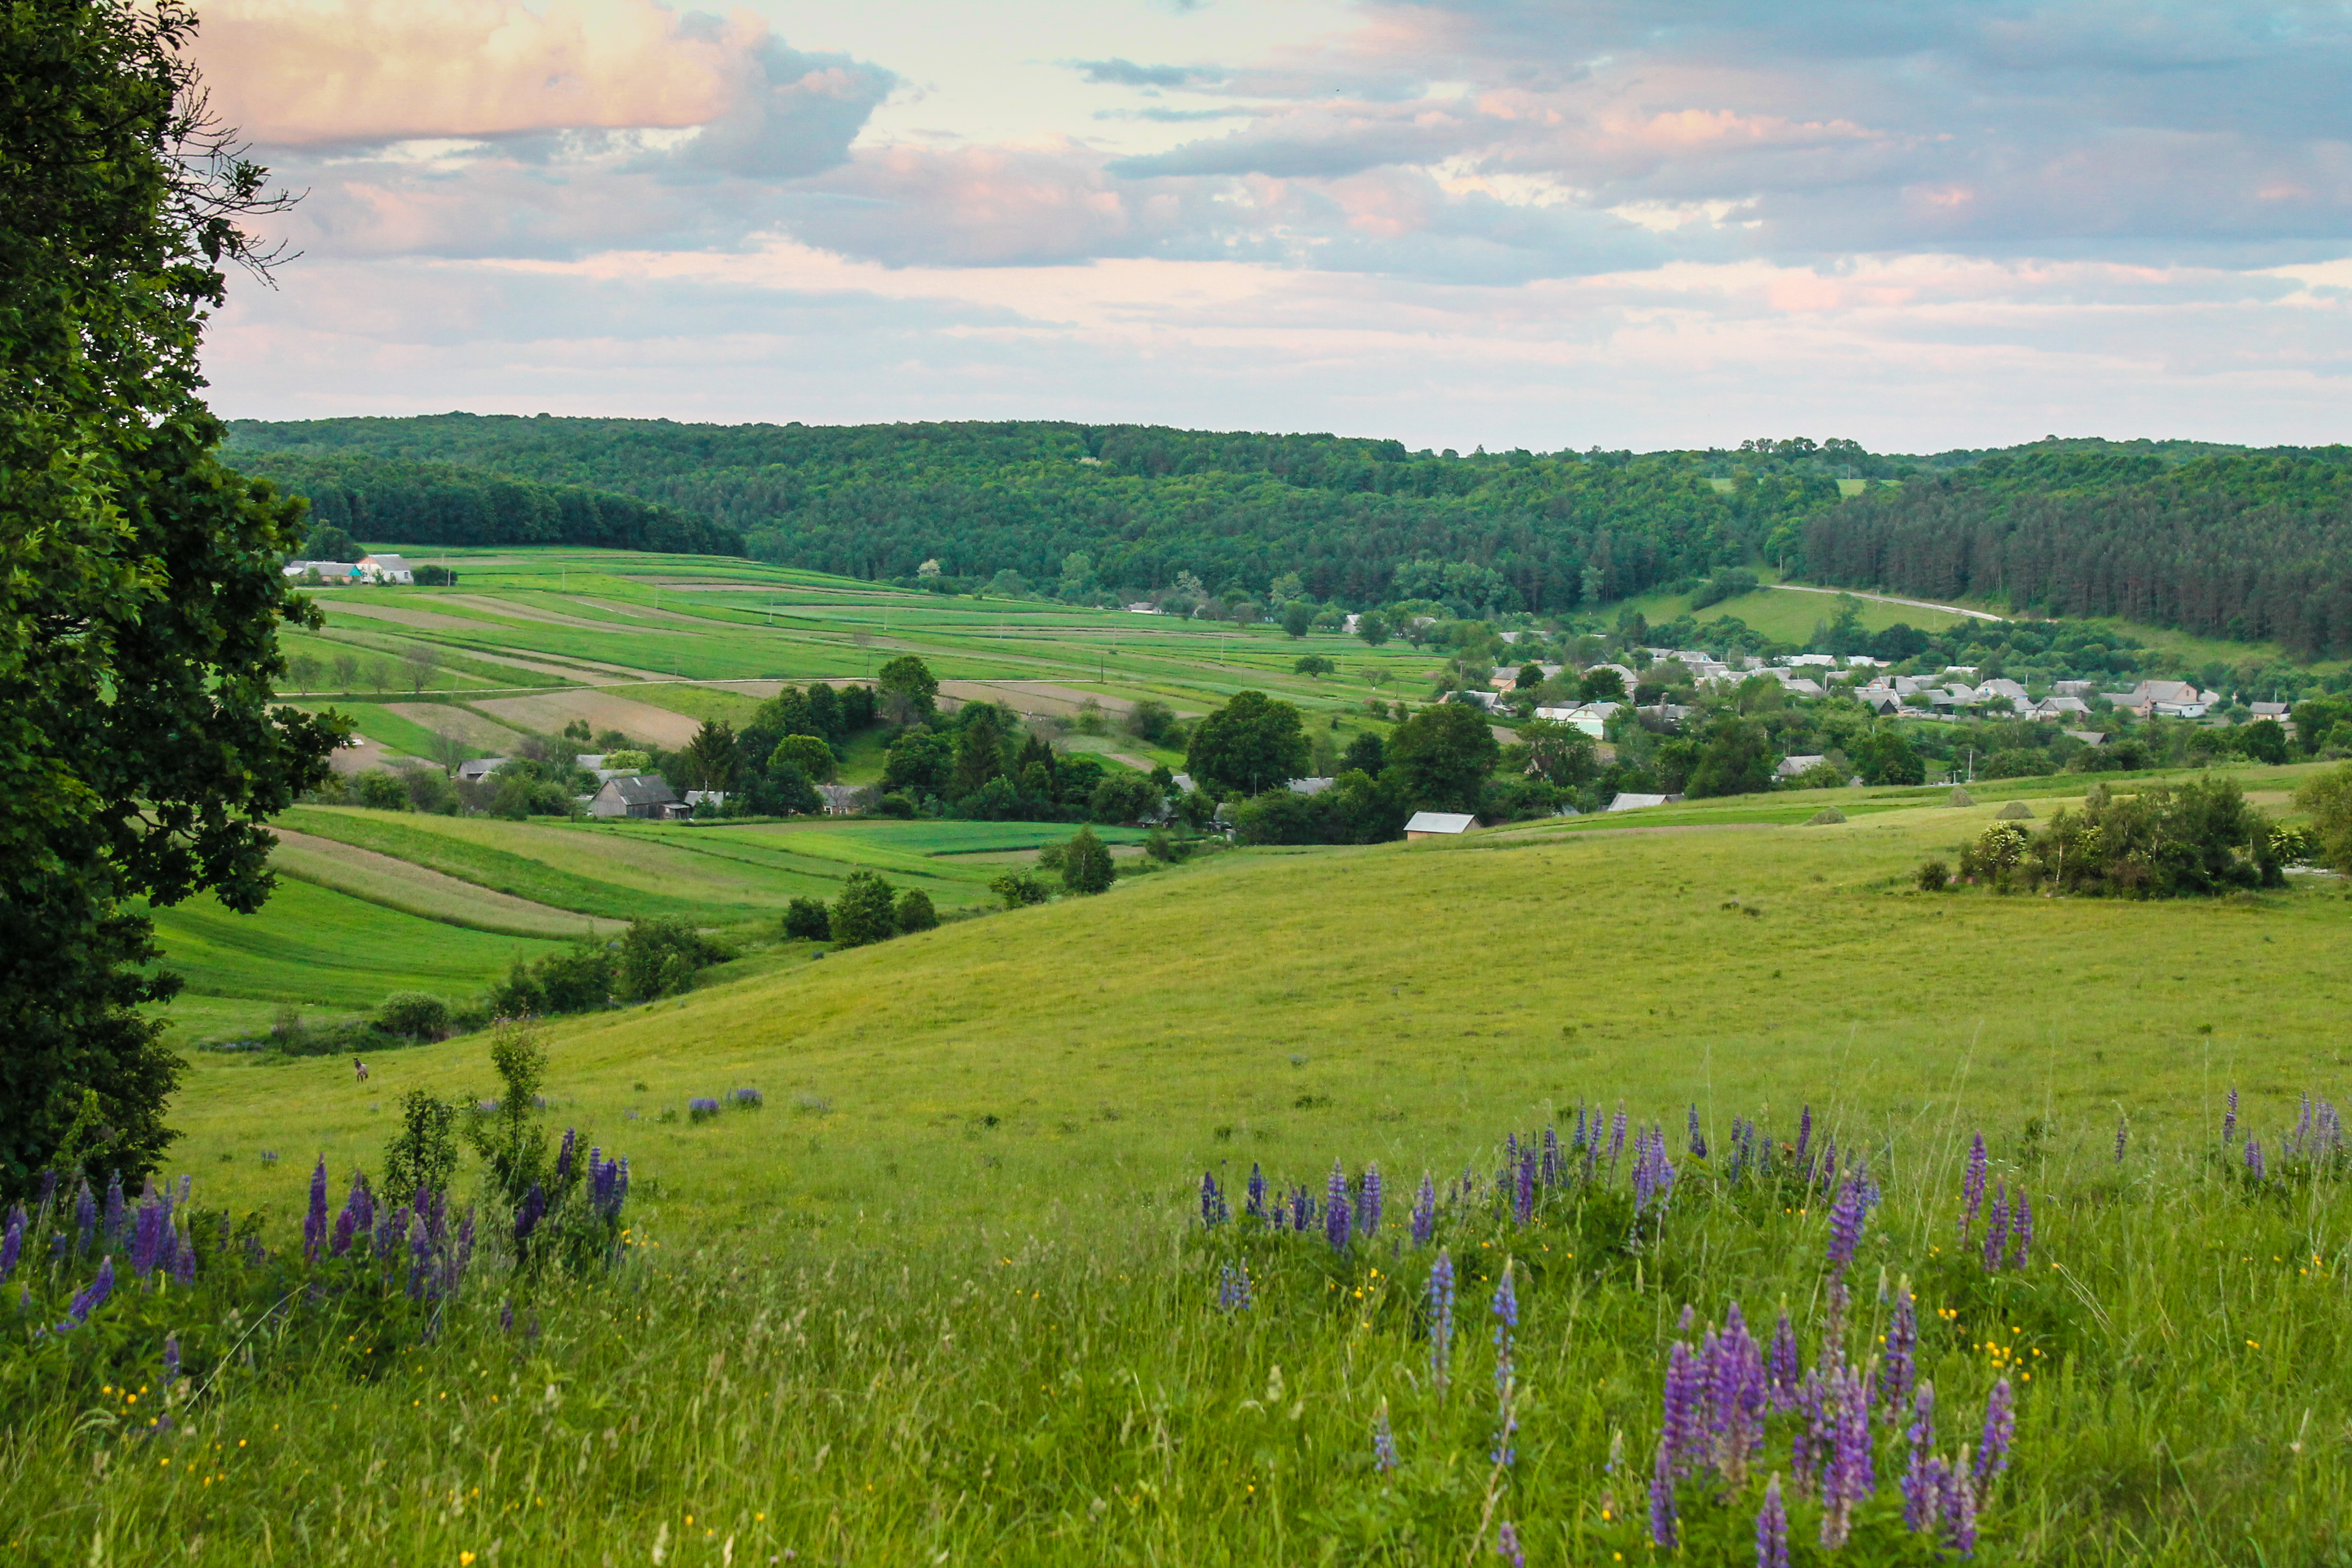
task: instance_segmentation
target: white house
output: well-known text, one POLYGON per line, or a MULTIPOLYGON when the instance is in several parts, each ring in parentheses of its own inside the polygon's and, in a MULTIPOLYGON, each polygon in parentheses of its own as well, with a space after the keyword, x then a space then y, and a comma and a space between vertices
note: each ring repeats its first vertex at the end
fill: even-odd
POLYGON ((1405 826, 1404 836, 1408 841, 1435 837, 1460 836, 1476 827, 1476 817, 1472 815, 1421 811, 1415 813, 1405 826))
POLYGON ((292 561, 280 570, 283 576, 299 579, 314 573, 325 583, 348 583, 362 580, 362 572, 359 563, 324 561, 292 561))
POLYGON ((401 555, 385 553, 364 556, 357 564, 360 573, 369 581, 407 584, 414 584, 414 572, 401 555))

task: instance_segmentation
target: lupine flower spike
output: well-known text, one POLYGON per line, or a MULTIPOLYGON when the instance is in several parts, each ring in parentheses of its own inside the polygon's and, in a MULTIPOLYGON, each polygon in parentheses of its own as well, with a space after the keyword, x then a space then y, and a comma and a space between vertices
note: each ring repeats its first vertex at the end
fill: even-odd
POLYGON ((2239 1100, 2238 1091, 2233 1086, 2228 1092, 2226 1111, 2222 1125, 2221 1140, 2225 1148, 2234 1143, 2238 1120, 2239 1100))
POLYGON ((1373 1459, 1376 1471, 1384 1473, 1397 1469, 1401 1463, 1392 1432, 1387 1402, 1384 1398, 1379 1406, 1373 1425, 1372 1437, 1373 1459))
POLYGON ((2014 1198, 2011 1222, 2011 1234, 2015 1251, 2015 1265, 2021 1269, 2026 1266, 2032 1239, 2032 1215, 2024 1188, 2021 1184, 2014 1198))
POLYGON ((1959 1229, 1960 1236, 1965 1238, 1979 1215, 1985 1193, 1988 1172, 1988 1158, 1983 1135, 1979 1131, 1974 1137, 1969 1157, 1964 1184, 1965 1207, 1959 1229))
POLYGON ((2005 1470, 2014 1430, 2013 1394, 2009 1381, 2005 1376, 1996 1384, 1989 1398, 1985 1420, 1974 1464, 1973 1473, 1979 1496, 1990 1491, 1991 1483, 2005 1470))
POLYGON ((1490 1457, 1495 1464, 1506 1467, 1514 1461, 1516 1373, 1513 1346, 1518 1314, 1514 1280, 1514 1260, 1507 1258, 1493 1300, 1492 1312, 1497 1321, 1493 1332, 1496 1350, 1496 1373, 1498 1406, 1498 1421, 1496 1446, 1490 1457))
POLYGON ((1997 1270, 2000 1266, 2005 1249, 2008 1217, 2004 1184, 1996 1185, 1984 1246, 1984 1267, 1989 1270, 1997 1270))
POLYGON ((1510 1521, 1505 1521, 1499 1526, 1496 1542, 1496 1554, 1514 1568, 1525 1568, 1525 1556, 1515 1528, 1510 1521))
POLYGON ((303 1234, 306 1260, 315 1264, 328 1238, 328 1178, 326 1163, 322 1154, 313 1173, 303 1234))
POLYGON ((1881 1374, 1879 1396, 1883 1404, 1898 1408, 1909 1399, 1915 1378, 1915 1353, 1918 1338, 1914 1298, 1907 1285, 1898 1288, 1886 1337, 1886 1349, 1881 1374))
POLYGON ((1756 1568, 1790 1568, 1788 1518, 1780 1492, 1779 1477, 1776 1473, 1769 1481, 1756 1524, 1756 1568))
POLYGON ((1412 1217, 1412 1244, 1417 1247, 1427 1246, 1433 1237, 1436 1214, 1436 1194, 1432 1178, 1425 1173, 1415 1198, 1412 1217))
POLYGON ((2128 1121, 2126 1118, 2119 1120, 2115 1141, 2115 1163, 2121 1163, 2125 1160, 2128 1136, 2128 1121))
POLYGON ((1326 1237, 1334 1251, 1343 1252, 1348 1249, 1350 1238, 1351 1211, 1348 1183, 1342 1163, 1337 1161, 1328 1181, 1325 1208, 1326 1237))
POLYGON ((1901 1487, 1905 1500, 1905 1522, 1906 1529, 1916 1533, 1925 1530, 1937 1516, 1943 1490, 1943 1462, 1934 1455, 1935 1435, 1934 1413, 1935 1396, 1932 1383, 1921 1382, 1916 1395, 1913 1422, 1907 1430, 1908 1461, 1901 1487))
POLYGON ((1433 1266, 1427 1288, 1427 1306, 1431 1343, 1430 1355, 1433 1385, 1442 1396, 1448 1382, 1451 1343, 1454 1331, 1454 1270, 1448 1251, 1442 1249, 1433 1266))
POLYGON ((1673 1551, 1678 1546, 1677 1516, 1672 1469, 1672 1455, 1663 1436, 1658 1445, 1650 1489, 1650 1529, 1653 1544, 1663 1550, 1673 1551))
POLYGON ((2265 1163, 2262 1143, 2257 1140, 2250 1140, 2245 1146, 2244 1161, 2247 1171, 2255 1182, 2260 1183, 2265 1178, 2265 1163))

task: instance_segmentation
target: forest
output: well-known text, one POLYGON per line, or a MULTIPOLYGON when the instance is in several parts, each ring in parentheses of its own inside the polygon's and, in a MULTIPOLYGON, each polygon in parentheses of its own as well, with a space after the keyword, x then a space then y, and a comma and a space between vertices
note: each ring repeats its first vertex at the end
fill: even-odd
POLYGON ((948 591, 1045 592, 1107 603, 1183 585, 1224 602, 1265 596, 1273 580, 1297 575, 1286 596, 1351 609, 1424 598, 1466 616, 1573 614, 1743 563, 1771 564, 1815 583, 1991 602, 2062 616, 2117 616, 2232 640, 2274 640, 2305 659, 2352 650, 2352 447, 2239 449, 2196 442, 2065 440, 1916 457, 1870 453, 1853 441, 1748 440, 1736 448, 1655 452, 1416 452, 1393 440, 1017 421, 878 426, 692 426, 666 421, 453 415, 232 426, 230 460, 311 500, 315 515, 363 537, 419 543, 589 543, 726 553, 948 591))

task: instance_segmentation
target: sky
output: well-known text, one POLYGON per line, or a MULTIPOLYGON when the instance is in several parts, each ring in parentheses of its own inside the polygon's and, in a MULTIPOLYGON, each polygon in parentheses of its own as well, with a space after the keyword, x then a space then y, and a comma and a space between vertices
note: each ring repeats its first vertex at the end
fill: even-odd
POLYGON ((2053 434, 2318 444, 2352 433, 2352 4, 1966 0, 774 0, 710 11, 639 0, 200 0, 197 55, 216 110, 301 201, 266 227, 296 253, 268 287, 241 278, 212 327, 206 365, 222 414, 263 419, 472 410, 749 422, 1040 418, 1394 437, 1418 448, 1705 447, 1798 434, 1899 452, 2009 444, 2053 434))

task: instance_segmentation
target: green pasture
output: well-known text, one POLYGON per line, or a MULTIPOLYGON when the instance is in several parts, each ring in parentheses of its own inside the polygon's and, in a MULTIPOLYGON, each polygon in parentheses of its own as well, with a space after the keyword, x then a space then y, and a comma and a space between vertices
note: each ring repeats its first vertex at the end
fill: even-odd
POLYGON ((289 879, 282 882, 260 912, 240 915, 206 898, 152 911, 164 966, 184 977, 187 992, 197 995, 373 1009, 390 991, 424 990, 458 997, 480 991, 516 959, 559 949, 559 942, 490 934, 403 912, 327 888, 289 879))

